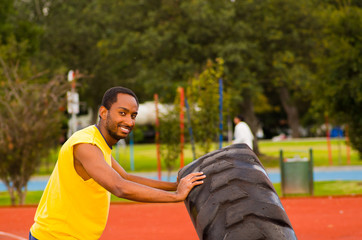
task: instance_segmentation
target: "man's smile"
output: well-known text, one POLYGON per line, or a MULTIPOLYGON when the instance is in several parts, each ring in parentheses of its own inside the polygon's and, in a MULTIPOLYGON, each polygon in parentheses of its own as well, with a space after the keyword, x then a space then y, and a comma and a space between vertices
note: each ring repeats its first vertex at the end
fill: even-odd
POLYGON ((121 130, 123 133, 129 134, 131 132, 131 128, 126 126, 118 126, 121 130))

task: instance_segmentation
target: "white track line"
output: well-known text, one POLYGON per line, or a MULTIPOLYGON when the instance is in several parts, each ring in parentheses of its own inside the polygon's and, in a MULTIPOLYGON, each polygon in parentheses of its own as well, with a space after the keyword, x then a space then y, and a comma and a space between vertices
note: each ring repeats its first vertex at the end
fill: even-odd
POLYGON ((14 239, 23 240, 28 240, 26 238, 20 237, 13 234, 8 233, 0 231, 0 237, 1 235, 5 236, 10 237, 14 239))

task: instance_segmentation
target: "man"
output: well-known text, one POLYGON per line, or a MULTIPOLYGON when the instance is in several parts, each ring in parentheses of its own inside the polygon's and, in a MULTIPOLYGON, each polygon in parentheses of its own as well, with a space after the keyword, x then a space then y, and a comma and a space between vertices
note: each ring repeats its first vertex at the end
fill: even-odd
POLYGON ((58 239, 79 239, 83 240, 94 239, 99 239, 105 227, 110 203, 110 192, 118 197, 143 202, 176 202, 183 201, 194 186, 202 184, 205 177, 202 173, 192 173, 175 183, 153 180, 129 174, 115 161, 111 155, 112 146, 116 144, 120 139, 126 138, 134 126, 139 105, 137 97, 131 90, 121 87, 114 87, 105 92, 99 112, 100 122, 96 125, 90 126, 73 134, 64 144, 60 151, 57 163, 41 199, 34 218, 35 222, 30 230, 29 239, 47 240, 58 239))
POLYGON ((234 133, 234 139, 233 143, 244 143, 248 145, 252 150, 253 148, 253 141, 254 137, 247 123, 243 121, 245 120, 244 119, 242 115, 238 115, 234 117, 235 128, 234 133))

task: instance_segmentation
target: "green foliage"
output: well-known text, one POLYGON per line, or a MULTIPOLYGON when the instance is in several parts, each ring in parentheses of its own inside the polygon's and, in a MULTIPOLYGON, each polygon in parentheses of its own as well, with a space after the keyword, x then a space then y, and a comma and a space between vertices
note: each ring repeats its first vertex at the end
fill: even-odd
POLYGON ((314 91, 315 96, 313 100, 316 109, 323 114, 327 114, 333 118, 336 123, 348 125, 352 145, 362 154, 362 111, 362 46, 362 9, 351 6, 345 6, 339 9, 333 8, 329 8, 322 12, 323 19, 326 26, 321 44, 319 55, 315 59, 318 65, 318 70, 319 79, 323 79, 323 81, 318 81, 315 86, 314 91))
POLYGON ((134 143, 139 143, 143 141, 144 139, 144 132, 147 131, 147 126, 137 126, 131 131, 133 131, 134 139, 134 143))
POLYGON ((166 167, 169 173, 176 167, 177 160, 179 157, 181 148, 180 139, 181 130, 180 127, 180 116, 179 118, 180 110, 180 98, 178 94, 173 105, 168 106, 168 114, 161 114, 159 121, 160 127, 159 125, 159 130, 161 146, 161 156, 166 167))
POLYGON ((15 0, 5 0, 0 3, 1 7, 0 14, 0 44, 11 44, 14 37, 17 42, 26 42, 27 48, 21 49, 27 52, 28 56, 33 54, 39 50, 39 40, 42 33, 41 27, 37 24, 33 22, 29 15, 28 15, 22 10, 26 10, 25 5, 28 5, 25 2, 19 3, 15 0))
MULTIPOLYGON (((190 86, 187 90, 187 97, 190 108, 190 115, 193 116, 191 124, 196 141, 200 146, 202 153, 202 155, 210 151, 212 145, 215 141, 219 132, 218 128, 219 120, 219 91, 219 79, 222 77, 224 68, 223 66, 224 62, 222 59, 217 59, 215 64, 211 61, 209 61, 204 70, 199 76, 190 80, 191 82, 190 86)), ((160 117, 160 138, 162 145, 161 150, 162 156, 168 170, 172 171, 174 168, 179 155, 181 146, 180 139, 181 130, 180 127, 180 94, 178 94, 173 105, 169 107, 168 113, 160 117)), ((184 111, 184 116, 186 115, 184 111)), ((184 133, 186 136, 186 131, 184 133)))
POLYGON ((1 6, 0 11, 0 37, 1 35, 0 43, 2 43, 8 36, 12 30, 12 26, 10 22, 10 15, 14 13, 14 10, 12 6, 13 5, 13 1, 5 0, 1 0, 0 3, 1 6))
POLYGON ((312 55, 316 49, 317 35, 321 28, 317 13, 318 6, 311 1, 270 0, 263 3, 261 11, 263 11, 265 17, 261 23, 261 30, 256 33, 260 43, 261 49, 264 55, 262 61, 265 61, 266 69, 258 72, 259 79, 268 79, 262 82, 264 88, 267 92, 270 99, 278 98, 274 101, 279 102, 284 110, 288 120, 288 125, 292 128, 292 137, 299 137, 299 118, 304 116, 308 110, 311 97, 311 86, 315 80, 313 70, 315 65, 310 61, 312 55))
POLYGON ((50 148, 54 146, 57 142, 60 130, 60 124, 64 115, 59 109, 64 105, 64 97, 67 84, 63 76, 57 76, 50 80, 46 74, 39 71, 38 66, 34 66, 27 57, 27 49, 28 45, 24 42, 19 43, 13 38, 8 38, 8 45, 1 45, 0 50, 0 98, 0 154, 1 158, 0 165, 0 179, 5 183, 12 198, 12 204, 18 203, 24 203, 27 183, 31 176, 35 171, 40 162, 40 159, 48 154, 50 148))
POLYGON ((210 151, 212 144, 216 141, 219 131, 218 125, 219 123, 219 79, 222 77, 224 69, 223 65, 224 61, 220 58, 216 60, 216 64, 209 60, 203 72, 198 76, 190 80, 190 84, 187 90, 187 96, 190 107, 191 122, 194 134, 195 141, 199 144, 202 150, 201 155, 205 154, 210 151))
POLYGON ((224 84, 228 97, 227 112, 247 114, 253 130, 262 125, 267 128, 275 128, 280 120, 288 118, 290 127, 298 130, 300 117, 303 126, 321 124, 325 111, 337 123, 349 125, 352 144, 357 149, 361 149, 360 130, 361 72, 361 1, 309 0, 300 1, 280 0, 217 1, 213 0, 194 0, 172 1, 152 0, 148 1, 138 0, 21 1, 10 0, 1 2, 0 17, 0 44, 10 44, 15 37, 16 42, 27 44, 26 53, 22 58, 30 58, 34 65, 47 63, 47 69, 78 69, 83 76, 78 82, 80 97, 96 110, 103 93, 108 88, 115 85, 123 85, 134 90, 142 102, 151 99, 155 92, 166 102, 174 102, 177 86, 186 87, 190 78, 201 72, 208 59, 222 58, 224 62, 224 84), (347 97, 341 97, 343 91, 347 97))

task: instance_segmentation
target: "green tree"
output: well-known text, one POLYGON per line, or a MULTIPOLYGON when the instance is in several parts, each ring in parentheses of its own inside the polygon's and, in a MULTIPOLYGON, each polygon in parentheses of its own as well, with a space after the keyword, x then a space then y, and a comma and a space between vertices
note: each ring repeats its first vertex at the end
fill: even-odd
MULTIPOLYGON (((175 89, 179 86, 185 86, 195 72, 200 72, 208 59, 214 59, 221 56, 225 61, 225 73, 224 84, 234 89, 233 98, 238 108, 246 108, 240 104, 256 93, 261 94, 261 88, 256 86, 255 69, 260 68, 260 62, 258 57, 262 56, 258 50, 253 38, 253 29, 245 17, 245 12, 249 11, 248 6, 234 3, 230 1, 206 1, 202 0, 192 1, 163 1, 159 0, 145 1, 124 0, 120 1, 78 1, 73 3, 53 0, 47 7, 47 15, 43 17, 45 33, 42 43, 45 51, 50 53, 68 68, 77 69, 92 77, 82 81, 81 96, 87 99, 90 105, 96 108, 101 92, 110 86, 120 84, 132 88, 140 97, 141 101, 150 99, 156 91, 161 97, 171 103, 175 96, 175 89)), ((253 101, 247 101, 248 118, 252 123, 252 129, 256 132, 257 124, 253 124, 256 119, 253 109, 253 101)))
POLYGON ((160 124, 159 128, 161 147, 161 156, 166 167, 168 171, 168 178, 170 178, 171 172, 175 169, 177 161, 179 158, 181 149, 180 138, 181 131, 180 126, 180 116, 179 118, 180 110, 180 98, 177 94, 174 103, 170 105, 166 105, 168 110, 167 109, 167 114, 161 114, 160 119, 160 124))
POLYGON ((11 14, 14 14, 14 10, 12 6, 13 4, 13 2, 8 0, 1 0, 0 3, 1 6, 0 11, 0 35, 1 37, 0 42, 4 42, 4 41, 9 35, 11 31, 12 33, 12 25, 9 18, 10 18, 11 14))
MULTIPOLYGON (((4 32, 15 31, 17 40, 21 37, 31 39, 30 43, 36 51, 41 50, 41 56, 37 61, 46 61, 50 67, 62 65, 69 69, 77 69, 88 77, 78 81, 82 99, 86 99, 95 110, 103 91, 112 85, 123 85, 133 89, 142 101, 151 99, 156 91, 164 101, 173 102, 177 86, 185 86, 196 72, 201 72, 208 59, 224 58, 224 85, 230 95, 231 113, 243 113, 254 134, 262 124, 257 117, 264 116, 263 122, 275 122, 278 118, 286 116, 295 136, 297 136, 301 120, 315 121, 308 112, 315 82, 325 82, 321 73, 315 74, 322 65, 317 68, 312 60, 319 52, 317 43, 331 40, 323 40, 323 28, 336 28, 334 20, 327 24, 322 25, 321 20, 328 20, 321 10, 330 6, 338 10, 345 2, 357 9, 361 8, 360 1, 309 0, 303 1, 277 0, 224 1, 208 0, 165 1, 157 0, 86 1, 68 2, 56 0, 47 1, 17 1, 4 4, 5 11, 0 11, 6 18, 0 19, 0 31, 4 32), (271 111, 266 119, 264 111, 271 111), (29 29, 29 22, 34 23, 33 28, 29 29), (18 23, 14 25, 14 19, 18 19, 18 23), (41 42, 42 49, 37 49, 41 42), (34 39, 29 36, 40 36, 34 39), (14 13, 15 17, 6 12, 14 13)), ((351 21, 349 14, 345 21, 351 21)), ((338 43, 333 46, 339 48, 338 43)))
POLYGON ((257 15, 260 19, 260 31, 256 31, 256 37, 259 42, 265 68, 258 72, 257 76, 264 89, 271 89, 270 98, 277 94, 279 101, 287 116, 288 124, 291 128, 293 137, 300 137, 300 119, 305 113, 308 108, 311 96, 311 86, 315 78, 313 72, 314 66, 311 60, 317 45, 316 35, 321 29, 316 10, 317 6, 311 1, 268 0, 263 2, 260 11, 257 15))
POLYGON ((47 155, 50 149, 58 143, 61 121, 64 115, 59 109, 65 105, 64 98, 67 83, 63 76, 56 76, 49 80, 49 74, 37 70, 39 66, 34 66, 29 58, 20 58, 27 50, 27 46, 26 42, 19 43, 13 38, 8 38, 8 44, 0 46, 0 154, 1 158, 0 163, 0 178, 6 185, 10 195, 12 205, 18 203, 23 204, 26 196, 28 181, 38 166, 41 158, 47 155))
MULTIPOLYGON (((48 65, 55 66, 63 66, 68 70, 78 70, 83 77, 77 81, 77 90, 80 94, 80 99, 86 102, 94 108, 95 117, 96 115, 99 101, 102 97, 102 93, 114 83, 108 80, 107 69, 102 61, 98 46, 103 38, 108 38, 109 32, 106 22, 109 17, 108 7, 105 7, 106 1, 87 1, 83 0, 66 2, 58 0, 50 0, 46 6, 46 13, 41 18, 41 24, 44 30, 41 40, 42 50, 45 56, 48 60, 48 65)), ((33 7, 34 11, 36 12, 36 7, 33 7)))
POLYGON ((337 7, 330 7, 321 12, 326 27, 323 33, 324 37, 320 47, 320 51, 316 53, 316 61, 318 65, 318 74, 320 81, 316 82, 313 100, 315 111, 323 114, 327 114, 340 124, 347 124, 351 140, 352 146, 362 155, 362 111, 362 45, 362 8, 347 4, 337 7))
POLYGON ((261 55, 253 39, 253 29, 244 16, 248 6, 234 4, 230 1, 203 1, 155 1, 143 2, 135 1, 131 3, 127 1, 123 2, 122 9, 113 8, 122 13, 116 24, 118 27, 110 39, 104 41, 103 51, 107 53, 107 58, 111 65, 118 65, 114 68, 125 76, 124 83, 129 78, 143 88, 142 95, 146 97, 156 92, 169 101, 174 98, 175 89, 179 86, 185 86, 187 82, 195 72, 200 72, 208 59, 214 59, 221 56, 225 61, 225 74, 224 83, 226 87, 233 90, 231 94, 234 105, 238 112, 243 111, 247 112, 247 119, 255 133, 259 125, 253 109, 253 102, 249 96, 254 97, 255 93, 262 94, 261 88, 256 86, 255 69, 261 68, 258 59, 261 55), (109 52, 109 48, 116 48, 109 52), (121 65, 119 59, 123 59, 121 65), (149 16, 144 18, 139 16, 149 16))
POLYGON ((197 156, 203 155, 210 151, 212 147, 212 144, 216 144, 219 131, 219 93, 218 89, 219 83, 219 79, 223 76, 224 68, 223 66, 224 62, 221 58, 216 59, 216 64, 209 60, 204 70, 200 75, 195 77, 190 80, 190 84, 187 90, 187 96, 190 108, 191 122, 193 130, 195 141, 200 147, 202 152, 197 156))

